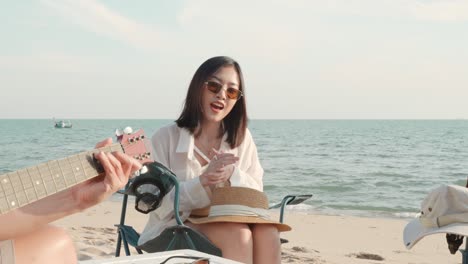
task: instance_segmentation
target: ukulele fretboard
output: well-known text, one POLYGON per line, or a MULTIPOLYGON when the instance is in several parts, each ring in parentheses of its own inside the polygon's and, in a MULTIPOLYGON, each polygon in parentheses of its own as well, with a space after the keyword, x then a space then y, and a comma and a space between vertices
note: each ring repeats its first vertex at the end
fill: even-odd
POLYGON ((97 176, 102 172, 100 168, 92 155, 100 151, 107 152, 116 151, 123 152, 121 144, 114 144, 106 147, 81 153, 61 159, 49 161, 41 164, 16 171, 0 175, 0 215, 11 210, 28 204, 66 189, 84 181, 97 176))

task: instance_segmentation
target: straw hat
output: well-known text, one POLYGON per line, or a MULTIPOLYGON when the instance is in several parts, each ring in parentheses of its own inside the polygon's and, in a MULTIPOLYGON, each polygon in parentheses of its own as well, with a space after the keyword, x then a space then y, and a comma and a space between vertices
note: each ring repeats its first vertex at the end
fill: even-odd
POLYGON ((264 193, 251 188, 239 187, 220 187, 213 190, 210 210, 208 215, 204 217, 197 217, 192 214, 188 220, 195 224, 203 224, 217 222, 227 222, 261 224, 272 224, 276 226, 280 232, 286 231, 290 231, 291 227, 276 221, 270 220, 268 210, 268 201, 267 197, 264 193))
POLYGON ((404 229, 403 238, 405 246, 409 249, 413 247, 419 240, 428 235, 439 233, 447 233, 468 236, 468 188, 454 185, 443 185, 431 191, 423 201, 421 205, 421 210, 419 218, 413 220, 406 225, 404 229))

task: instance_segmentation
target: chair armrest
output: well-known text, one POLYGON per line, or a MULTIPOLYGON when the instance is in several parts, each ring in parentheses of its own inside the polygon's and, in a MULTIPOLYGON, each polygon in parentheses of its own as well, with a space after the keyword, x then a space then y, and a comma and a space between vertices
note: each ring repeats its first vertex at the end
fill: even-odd
POLYGON ((299 204, 309 199, 314 195, 310 194, 304 194, 302 195, 287 195, 283 198, 281 202, 270 207, 269 208, 269 209, 280 208, 280 223, 283 223, 284 210, 286 205, 294 205, 299 204))

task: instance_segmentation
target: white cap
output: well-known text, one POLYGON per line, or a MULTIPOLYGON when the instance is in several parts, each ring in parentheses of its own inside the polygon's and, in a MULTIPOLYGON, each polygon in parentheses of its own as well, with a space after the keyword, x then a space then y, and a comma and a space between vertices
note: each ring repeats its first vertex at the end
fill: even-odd
POLYGON ((455 185, 443 185, 431 191, 423 201, 421 205, 421 211, 418 217, 407 224, 404 229, 403 235, 404 245, 410 250, 419 240, 428 235, 439 233, 450 233, 464 236, 468 236, 468 188, 455 185))

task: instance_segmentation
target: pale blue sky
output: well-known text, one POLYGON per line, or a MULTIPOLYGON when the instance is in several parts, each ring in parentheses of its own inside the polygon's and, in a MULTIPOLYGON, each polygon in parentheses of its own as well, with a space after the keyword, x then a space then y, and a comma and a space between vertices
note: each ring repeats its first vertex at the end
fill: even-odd
POLYGON ((253 118, 364 119, 441 119, 468 118, 468 1, 440 0, 338 0, 329 1, 309 0, 236 1, 111 0, 40 0, 36 1, 2 1, 0 12, 0 87, 1 91, 0 118, 160 118, 175 119, 180 112, 189 81, 198 66, 211 56, 228 55, 239 61, 244 70, 249 116, 253 118))

